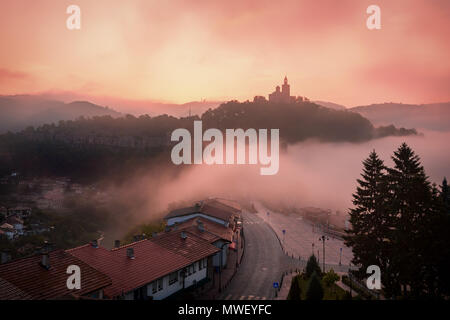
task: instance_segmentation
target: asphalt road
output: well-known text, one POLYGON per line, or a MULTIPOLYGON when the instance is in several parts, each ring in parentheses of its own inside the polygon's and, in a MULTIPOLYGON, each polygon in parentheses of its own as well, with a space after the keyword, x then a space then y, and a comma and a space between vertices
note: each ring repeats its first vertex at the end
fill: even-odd
POLYGON ((256 215, 243 212, 243 218, 245 241, 245 250, 243 259, 238 271, 235 276, 219 298, 225 300, 258 300, 273 299, 275 296, 275 290, 272 283, 280 281, 282 273, 287 270, 291 259, 284 254, 280 245, 279 241, 274 232, 261 218, 256 215))

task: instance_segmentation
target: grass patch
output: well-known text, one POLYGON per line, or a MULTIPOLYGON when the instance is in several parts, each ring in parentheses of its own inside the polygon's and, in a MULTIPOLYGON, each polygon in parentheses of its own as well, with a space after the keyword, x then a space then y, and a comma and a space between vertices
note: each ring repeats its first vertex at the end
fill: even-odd
MULTIPOLYGON (((344 290, 340 287, 335 284, 328 286, 325 284, 323 280, 321 280, 322 287, 324 291, 324 295, 323 300, 345 300, 346 298, 346 291, 344 290)), ((303 274, 293 277, 292 281, 298 281, 301 292, 301 300, 306 300, 306 291, 307 293, 309 279, 303 274)))

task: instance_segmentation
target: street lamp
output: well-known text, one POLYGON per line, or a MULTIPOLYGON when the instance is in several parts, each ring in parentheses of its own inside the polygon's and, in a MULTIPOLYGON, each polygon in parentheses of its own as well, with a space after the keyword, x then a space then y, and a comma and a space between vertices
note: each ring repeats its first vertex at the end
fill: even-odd
POLYGON ((236 264, 236 268, 238 267, 239 263, 239 243, 240 231, 241 231, 240 227, 237 228, 236 239, 236 249, 237 255, 236 264))
POLYGON ((339 266, 341 266, 341 260, 342 252, 342 248, 340 248, 340 255, 339 262, 339 266))
POLYGON ((314 241, 312 244, 312 255, 314 255, 314 241))
POLYGON ((319 241, 322 241, 323 245, 323 272, 325 272, 325 241, 330 239, 324 235, 322 235, 319 239, 319 241))

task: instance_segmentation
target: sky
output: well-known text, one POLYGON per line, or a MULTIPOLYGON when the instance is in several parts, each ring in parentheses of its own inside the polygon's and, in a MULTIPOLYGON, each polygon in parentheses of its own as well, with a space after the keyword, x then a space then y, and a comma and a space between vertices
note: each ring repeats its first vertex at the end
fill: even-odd
POLYGON ((422 103, 450 101, 450 0, 282 0, 278 1, 254 0, 132 0, 128 1, 110 0, 34 0, 1 0, 0 17, 0 94, 4 95, 28 93, 69 92, 92 97, 107 97, 180 103, 203 100, 215 101, 252 99, 256 95, 267 95, 288 75, 292 94, 351 106, 385 102, 422 103), (368 30, 366 26, 367 7, 373 3, 381 7, 381 30, 368 30), (81 30, 66 29, 67 8, 72 3, 81 8, 81 30))

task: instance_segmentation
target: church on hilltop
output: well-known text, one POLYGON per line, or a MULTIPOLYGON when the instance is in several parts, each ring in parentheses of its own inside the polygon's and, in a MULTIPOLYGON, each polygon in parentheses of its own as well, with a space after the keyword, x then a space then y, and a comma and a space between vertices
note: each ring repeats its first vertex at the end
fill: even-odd
MULTIPOLYGON (((291 103, 307 101, 309 100, 305 97, 298 96, 298 97, 290 95, 290 86, 288 82, 287 76, 285 76, 283 85, 281 87, 277 85, 275 91, 269 94, 269 102, 278 103, 291 103)), ((264 97, 260 96, 256 96, 254 99, 255 102, 259 101, 257 102, 267 101, 264 97)))

